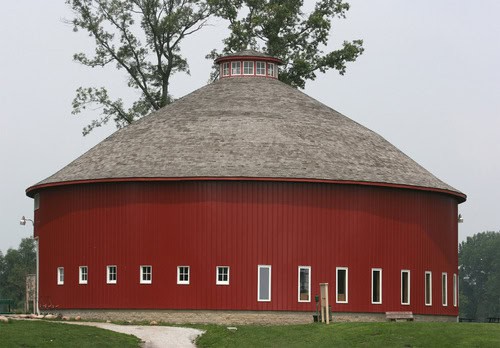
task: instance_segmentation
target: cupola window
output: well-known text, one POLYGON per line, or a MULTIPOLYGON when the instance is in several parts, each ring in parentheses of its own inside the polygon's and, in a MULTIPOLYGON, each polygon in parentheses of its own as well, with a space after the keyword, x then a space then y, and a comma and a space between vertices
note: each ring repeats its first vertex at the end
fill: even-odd
POLYGON ((239 61, 234 61, 233 60, 232 65, 231 75, 241 75, 241 62, 239 61))
POLYGON ((275 77, 275 64, 273 63, 269 63, 268 66, 268 76, 275 77))
POLYGON ((243 66, 244 70, 243 71, 244 75, 253 75, 254 73, 254 62, 252 61, 244 61, 243 64, 244 64, 243 66))
POLYGON ((223 76, 229 76, 230 68, 230 64, 229 62, 225 62, 223 65, 223 70, 222 72, 223 76))
POLYGON ((256 64, 256 75, 265 76, 266 74, 266 64, 265 62, 257 61, 256 64))

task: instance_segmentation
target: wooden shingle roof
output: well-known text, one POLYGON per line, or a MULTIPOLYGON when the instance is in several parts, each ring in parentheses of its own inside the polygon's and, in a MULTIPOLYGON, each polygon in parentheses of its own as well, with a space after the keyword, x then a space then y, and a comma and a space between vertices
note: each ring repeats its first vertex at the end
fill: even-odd
POLYGON ((275 79, 242 77, 223 79, 199 89, 167 106, 116 132, 62 169, 29 189, 34 190, 40 185, 102 179, 155 178, 262 178, 320 180, 391 184, 443 190, 465 198, 462 193, 437 178, 379 135, 301 92, 275 79))

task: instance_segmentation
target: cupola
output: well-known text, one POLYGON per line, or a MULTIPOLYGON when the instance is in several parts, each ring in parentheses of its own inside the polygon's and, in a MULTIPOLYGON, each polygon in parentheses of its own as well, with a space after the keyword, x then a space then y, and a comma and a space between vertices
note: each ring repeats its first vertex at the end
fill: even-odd
POLYGON ((225 78, 246 77, 271 78, 276 79, 278 78, 278 66, 284 63, 279 59, 254 50, 244 50, 239 52, 223 56, 216 59, 215 63, 219 64, 219 75, 221 79, 225 78))

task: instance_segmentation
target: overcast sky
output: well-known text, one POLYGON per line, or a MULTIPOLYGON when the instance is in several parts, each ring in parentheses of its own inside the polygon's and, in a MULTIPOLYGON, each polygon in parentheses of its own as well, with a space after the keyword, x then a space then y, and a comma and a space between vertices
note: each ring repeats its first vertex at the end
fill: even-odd
MULTIPOLYGON (((459 225, 459 241, 478 232, 489 230, 500 231, 500 20, 500 1, 437 1, 370 1, 352 0, 347 19, 334 21, 330 48, 335 49, 343 40, 364 39, 365 53, 354 63, 350 64, 345 77, 331 71, 308 83, 304 92, 380 134, 440 179, 468 195, 467 201, 458 207, 465 221, 459 225)), ((20 216, 33 217, 33 201, 25 196, 25 189, 54 173, 116 130, 112 123, 84 138, 81 133, 82 127, 99 114, 94 111, 78 117, 71 115, 71 102, 78 86, 109 86, 114 96, 133 98, 135 93, 126 90, 124 74, 112 70, 92 70, 72 62, 73 53, 92 50, 93 41, 83 33, 75 33, 62 19, 72 17, 64 1, 23 0, 4 2, 0 14, 0 167, 0 249, 4 252, 10 247, 17 247, 21 239, 32 235, 32 226, 19 226, 20 216)), ((171 89, 175 97, 180 97, 206 84, 212 63, 203 58, 213 48, 221 48, 226 23, 215 20, 211 26, 188 41, 182 46, 191 68, 191 75, 176 75, 171 89)))

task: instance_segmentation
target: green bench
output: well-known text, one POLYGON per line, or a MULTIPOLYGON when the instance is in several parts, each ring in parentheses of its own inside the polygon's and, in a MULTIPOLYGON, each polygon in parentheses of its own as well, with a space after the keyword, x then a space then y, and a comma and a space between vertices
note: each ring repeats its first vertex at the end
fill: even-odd
POLYGON ((7 314, 12 312, 12 308, 14 305, 14 300, 10 299, 0 299, 0 314, 7 314))

